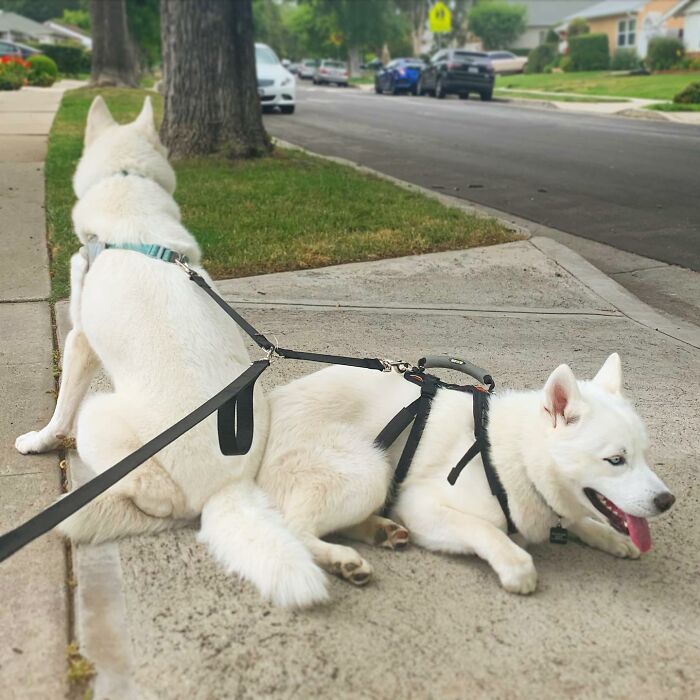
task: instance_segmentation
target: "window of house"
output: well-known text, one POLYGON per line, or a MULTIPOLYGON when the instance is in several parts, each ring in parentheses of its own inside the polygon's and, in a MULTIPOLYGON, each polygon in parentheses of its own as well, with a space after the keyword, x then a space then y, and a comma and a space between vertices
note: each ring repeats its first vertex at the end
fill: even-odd
POLYGON ((618 47, 631 47, 635 45, 636 41, 636 19, 628 19, 618 21, 618 36, 617 43, 618 47))

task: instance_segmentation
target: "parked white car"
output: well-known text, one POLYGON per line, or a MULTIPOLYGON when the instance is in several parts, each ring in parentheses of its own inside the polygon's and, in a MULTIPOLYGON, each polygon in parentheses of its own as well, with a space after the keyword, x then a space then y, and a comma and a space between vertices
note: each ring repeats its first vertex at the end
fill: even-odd
POLYGON ((263 110, 270 110, 278 106, 282 113, 291 114, 295 112, 295 91, 296 85, 294 76, 283 66, 274 51, 268 45, 255 43, 258 93, 263 110))
POLYGON ((299 78, 303 80, 305 79, 312 80, 319 62, 315 59, 304 58, 299 64, 298 73, 299 78))
POLYGON ((487 55, 493 66, 495 73, 502 75, 515 74, 524 72, 524 68, 528 61, 527 57, 518 56, 508 51, 489 51, 487 55))

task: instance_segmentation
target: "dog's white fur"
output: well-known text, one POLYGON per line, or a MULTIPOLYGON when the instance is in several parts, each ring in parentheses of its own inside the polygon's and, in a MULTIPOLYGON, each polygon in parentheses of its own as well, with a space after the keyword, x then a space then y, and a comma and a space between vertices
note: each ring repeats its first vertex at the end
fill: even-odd
MULTIPOLYGON (((619 355, 612 354, 592 381, 577 382, 569 366, 561 365, 551 375, 542 391, 508 391, 492 397, 489 421, 492 461, 508 494, 512 517, 522 539, 536 543, 548 538, 550 528, 561 522, 588 544, 620 557, 639 557, 639 551, 629 538, 613 530, 583 494, 584 486, 599 491, 632 516, 649 517, 660 513, 653 499, 668 490, 646 463, 647 436, 640 418, 620 392, 622 383, 619 355), (604 459, 624 454, 627 465, 614 467, 604 459)), ((405 434, 387 453, 373 445, 374 438, 394 415, 418 396, 419 389, 398 375, 334 366, 298 380, 270 394, 272 427, 258 482, 281 510, 290 528, 308 545, 321 566, 352 579, 351 571, 362 572, 364 583, 372 569, 352 548, 321 541, 322 536, 337 531, 365 541, 382 541, 394 534, 396 526, 374 514, 381 507, 406 438, 405 434)), ((504 514, 489 489, 480 456, 470 462, 453 487, 445 477, 474 441, 471 394, 442 389, 437 394, 420 444, 393 511, 419 545, 435 551, 477 555, 489 562, 507 591, 527 594, 536 588, 537 575, 531 555, 508 536, 504 514)))
MULTIPOLYGON (((62 380, 55 413, 44 429, 19 436, 15 445, 22 454, 56 449, 71 431, 77 414, 77 441, 80 457, 99 474, 213 396, 249 366, 249 357, 237 327, 175 266, 124 249, 103 252, 89 269, 81 253, 71 259, 71 329, 65 343, 62 380), (101 393, 84 398, 99 362, 111 379, 115 393, 101 393)), ((218 449, 215 416, 204 421, 62 524, 60 530, 78 542, 99 542, 122 535, 161 531, 202 515, 200 537, 225 569, 252 581, 267 599, 284 606, 305 606, 327 598, 325 575, 254 482, 268 433, 268 404, 260 389, 255 392, 255 439, 248 455, 225 458, 218 449)), ((157 135, 150 98, 146 98, 141 114, 132 124, 117 125, 102 98, 96 97, 88 115, 84 152, 72 182, 78 201, 73 210, 74 231, 84 243, 90 235, 108 243, 155 243, 187 255, 196 271, 212 283, 200 265, 200 250, 194 238, 181 224, 179 209, 172 196, 176 178, 157 135)))

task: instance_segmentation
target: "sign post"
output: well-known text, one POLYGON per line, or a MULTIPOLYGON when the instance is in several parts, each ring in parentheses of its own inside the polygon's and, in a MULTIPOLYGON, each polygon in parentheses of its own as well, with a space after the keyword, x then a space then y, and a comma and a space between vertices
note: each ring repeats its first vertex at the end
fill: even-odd
POLYGON ((452 31, 452 13, 448 6, 443 1, 438 1, 431 7, 429 14, 429 29, 433 34, 438 35, 444 33, 448 33, 452 31))

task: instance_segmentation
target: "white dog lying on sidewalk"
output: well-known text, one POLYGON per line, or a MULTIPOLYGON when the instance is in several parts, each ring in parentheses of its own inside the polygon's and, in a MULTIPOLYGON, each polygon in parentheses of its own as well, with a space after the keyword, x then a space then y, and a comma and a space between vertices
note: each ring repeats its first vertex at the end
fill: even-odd
MULTIPOLYGON (((120 246, 161 246, 188 257, 194 269, 211 282, 199 265, 201 254, 195 238, 181 225, 179 210, 172 197, 176 179, 157 134, 149 97, 136 121, 118 126, 100 96, 91 105, 86 128, 85 147, 72 184, 79 200, 73 211, 74 230, 84 244, 91 237, 118 248, 103 251, 90 266, 82 254, 72 256, 70 309, 73 328, 66 338, 61 386, 55 412, 47 427, 18 437, 15 447, 24 454, 56 449, 71 430, 99 361, 104 367, 116 390, 88 397, 77 418, 78 454, 97 473, 104 471, 221 390, 251 364, 237 326, 175 265, 120 246)), ((265 597, 280 605, 307 605, 326 599, 326 580, 306 548, 294 537, 254 483, 268 432, 268 407, 261 391, 255 390, 255 439, 247 456, 226 458, 219 450, 215 415, 204 421, 63 523, 60 529, 76 541, 98 542, 124 535, 160 531, 203 515, 200 536, 224 567, 255 583, 265 597)))
MULTIPOLYGON (((558 366, 541 391, 512 391, 492 396, 488 422, 491 460, 507 493, 512 519, 520 534, 529 542, 545 541, 551 529, 561 523, 588 544, 616 556, 635 558, 652 544, 646 519, 668 509, 675 499, 646 463, 647 438, 640 418, 621 393, 620 356, 612 354, 591 382, 578 382, 567 365, 558 366)), ((319 538, 335 531, 355 539, 392 546, 406 541, 407 532, 389 520, 375 515, 384 503, 405 439, 385 451, 374 446, 374 438, 397 412, 417 398, 420 389, 397 374, 381 374, 345 367, 331 367, 293 382, 270 395, 272 429, 257 481, 281 510, 290 528, 306 543, 321 566, 360 585, 368 580, 372 567, 351 547, 325 542, 319 538)), ((532 557, 506 534, 506 519, 497 499, 490 492, 480 456, 471 461, 453 487, 446 476, 475 440, 471 394, 441 388, 437 393, 409 473, 399 491, 393 512, 407 528, 416 543, 434 551, 477 555, 489 562, 507 591, 526 594, 535 590, 537 577, 532 557)))

